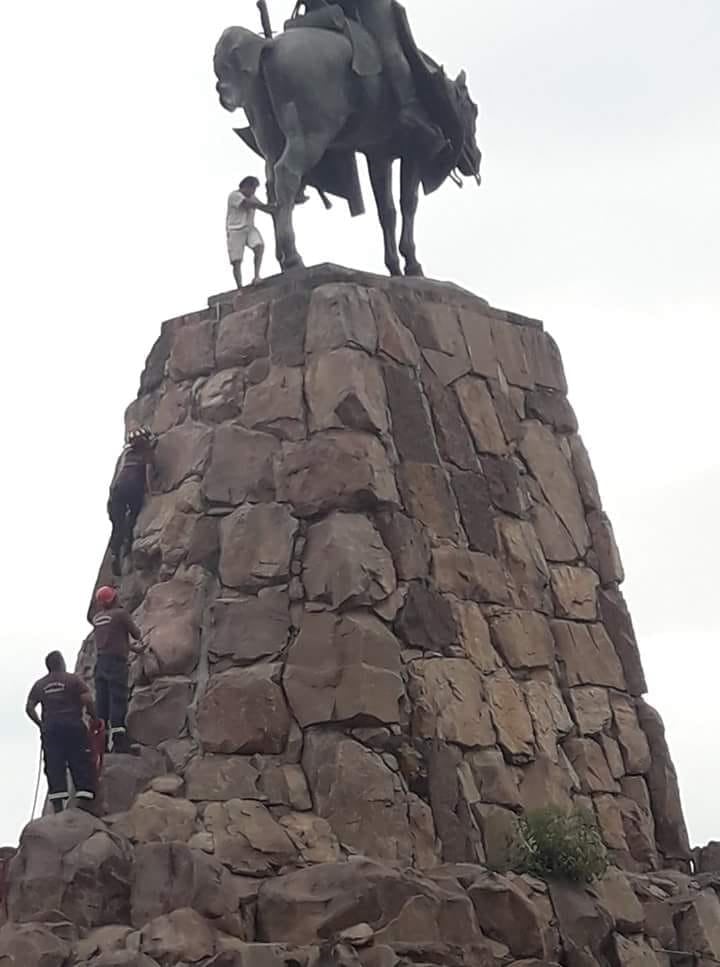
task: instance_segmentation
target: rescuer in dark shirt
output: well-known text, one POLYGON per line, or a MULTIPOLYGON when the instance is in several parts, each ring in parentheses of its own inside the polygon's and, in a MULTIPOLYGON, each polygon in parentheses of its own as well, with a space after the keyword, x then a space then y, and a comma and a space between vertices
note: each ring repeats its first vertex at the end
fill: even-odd
POLYGON ((75 791, 75 798, 80 808, 90 808, 95 798, 96 778, 92 760, 89 735, 82 716, 85 709, 94 720, 95 708, 91 694, 86 684, 77 676, 67 672, 63 656, 56 651, 49 654, 46 659, 48 674, 34 684, 29 694, 26 705, 26 714, 41 730, 45 769, 48 784, 49 798, 55 813, 62 812, 70 798, 66 775, 69 768, 75 791), (38 703, 42 710, 42 719, 37 714, 38 703))

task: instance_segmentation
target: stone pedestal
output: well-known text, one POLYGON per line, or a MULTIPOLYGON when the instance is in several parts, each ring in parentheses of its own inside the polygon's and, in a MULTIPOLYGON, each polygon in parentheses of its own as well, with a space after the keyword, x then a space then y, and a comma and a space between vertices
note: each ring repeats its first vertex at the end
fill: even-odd
MULTIPOLYGON (((159 436, 157 490, 143 511, 120 589, 152 652, 134 665, 129 730, 146 748, 135 778, 111 763, 115 784, 106 797, 113 848, 127 865, 128 842, 135 849, 125 916, 96 917, 92 926, 119 922, 140 932, 138 944, 151 963, 173 963, 172 943, 195 943, 194 960, 205 963, 237 942, 244 952, 216 964, 248 963, 248 940, 311 945, 364 921, 376 932, 371 959, 396 964, 403 944, 444 944, 443 962, 493 961, 487 937, 507 943, 517 918, 527 926, 510 950, 515 959, 559 957, 550 898, 539 884, 490 881, 478 865, 499 863, 518 814, 549 803, 592 809, 614 863, 631 872, 646 872, 687 862, 689 852, 674 772, 657 715, 644 702, 645 683, 632 625, 619 588, 623 568, 572 408, 557 346, 538 321, 500 311, 457 287, 420 280, 392 280, 323 265, 213 300, 207 310, 167 322, 147 361, 138 398, 127 411, 127 425, 148 424, 159 436), (204 882, 224 883, 221 901, 204 882)), ((92 669, 91 639, 84 646, 80 667, 92 669)), ((261 957, 283 960, 270 946, 261 957)))

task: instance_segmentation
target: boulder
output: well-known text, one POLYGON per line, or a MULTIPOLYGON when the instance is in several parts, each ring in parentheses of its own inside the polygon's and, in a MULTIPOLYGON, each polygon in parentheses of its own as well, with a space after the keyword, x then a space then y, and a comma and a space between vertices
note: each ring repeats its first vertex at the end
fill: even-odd
POLYGON ((676 771, 671 759, 662 721, 657 712, 641 699, 637 706, 640 727, 647 737, 651 759, 651 764, 646 777, 652 804, 652 811, 655 818, 657 843, 660 850, 667 858, 687 860, 690 856, 688 835, 682 809, 676 771))
POLYGON ((222 521, 221 532, 220 577, 225 585, 244 590, 256 589, 265 585, 282 583, 288 579, 293 541, 298 528, 298 521, 284 504, 258 504, 240 508, 222 521))
POLYGON ((195 831, 196 811, 194 804, 186 800, 160 794, 154 791, 149 791, 140 795, 133 804, 129 811, 116 818, 112 824, 113 831, 120 834, 135 843, 164 842, 187 842, 195 831))
POLYGON ((429 404, 439 452, 443 460, 463 470, 478 470, 478 459, 470 434, 461 412, 457 395, 452 388, 446 388, 428 367, 424 367, 422 375, 423 384, 429 404))
POLYGON ((159 562, 169 571, 175 570, 187 556, 195 538, 203 508, 199 482, 191 478, 170 494, 158 494, 147 499, 136 526, 132 558, 137 567, 151 571, 159 562))
POLYGON ((394 477, 383 445, 374 437, 368 434, 346 431, 330 431, 313 436, 307 443, 285 444, 278 463, 277 476, 278 499, 289 502, 298 516, 305 517, 336 509, 367 509, 386 504, 399 505, 399 498, 394 477))
POLYGON ((588 794, 606 792, 616 794, 619 790, 619 785, 612 775, 601 745, 591 738, 570 738, 564 744, 564 749, 580 781, 582 792, 588 794))
POLYGON ((216 348, 217 369, 240 366, 247 366, 255 360, 268 355, 267 331, 269 318, 267 302, 262 302, 225 316, 221 321, 218 328, 216 348))
POLYGON ((223 598, 215 601, 212 607, 212 624, 207 634, 209 659, 215 662, 228 661, 238 665, 248 665, 258 661, 276 659, 286 647, 290 633, 289 599, 287 588, 266 588, 260 590, 256 596, 243 596, 236 598, 223 598))
POLYGON ((614 867, 609 867, 602 879, 595 882, 590 888, 590 892, 597 898, 602 909, 611 917, 616 928, 623 933, 630 934, 642 933, 645 925, 645 916, 643 908, 634 891, 626 875, 620 870, 614 867))
POLYGON ((344 428, 383 435, 387 433, 389 428, 386 392, 380 367, 377 361, 368 356, 365 352, 349 348, 340 348, 335 350, 314 355, 308 363, 305 378, 305 397, 308 403, 310 428, 312 432, 334 428, 344 428))
POLYGON ((551 668, 554 661, 554 639, 547 620, 544 616, 532 611, 503 610, 492 614, 490 618, 490 625, 493 643, 509 667, 514 669, 551 668))
POLYGON ((432 551, 433 571, 436 585, 441 592, 453 594, 459 598, 486 604, 510 604, 510 598, 507 577, 500 563, 494 557, 460 548, 440 546, 432 551))
POLYGON ((156 918, 170 914, 175 910, 191 908, 212 921, 222 929, 242 939, 251 939, 240 910, 241 887, 218 860, 200 851, 178 843, 166 844, 154 843, 136 846, 133 871, 131 901, 131 922, 137 930, 156 918))
POLYGON ((536 421, 528 421, 523 426, 520 442, 520 451, 531 473, 539 485, 546 499, 566 528, 573 540, 579 556, 583 557, 589 546, 590 538, 582 502, 573 470, 552 431, 536 421))
POLYGON ((162 753, 150 748, 142 748, 139 756, 116 755, 110 754, 104 757, 102 780, 99 791, 104 813, 119 813, 127 811, 140 793, 144 791, 155 777, 161 776, 167 769, 162 753))
POLYGON ((575 567, 568 565, 555 565, 550 568, 552 587, 558 617, 586 621, 595 621, 597 617, 597 592, 599 580, 595 571, 585 567, 575 567))
POLYGON ((440 464, 439 456, 429 411, 416 372, 406 367, 386 364, 383 368, 388 404, 392 420, 392 436, 401 461, 425 464, 440 464))
POLYGON ((353 720, 369 724, 398 722, 400 718, 400 704, 405 694, 401 671, 400 644, 377 618, 363 612, 349 613, 340 617, 328 612, 305 614, 299 634, 290 649, 285 668, 283 683, 293 714, 302 727, 324 722, 353 720))
POLYGON ((483 677, 479 670, 469 661, 464 659, 431 659, 413 662, 410 666, 409 692, 413 705, 413 716, 412 725, 414 734, 425 739, 440 739, 468 747, 487 747, 495 745, 496 737, 491 719, 490 708, 484 696, 483 677))
POLYGON ((246 669, 232 669, 212 677, 198 705, 197 714, 197 726, 199 737, 205 751, 212 752, 246 754, 261 753, 276 754, 284 751, 289 736, 290 718, 282 688, 279 683, 282 665, 276 664, 258 664, 246 669))
POLYGON ((180 961, 196 963, 212 956, 215 951, 215 932, 204 918, 193 909, 178 909, 165 916, 159 917, 144 926, 141 932, 140 944, 142 952, 163 964, 174 964, 180 961))
POLYGON ((376 530, 365 516, 356 514, 334 513, 309 528, 303 566, 303 582, 309 600, 322 602, 334 609, 371 605, 388 597, 396 589, 396 577, 392 558, 376 530))
POLYGON ((519 771, 506 763, 502 753, 497 747, 488 749, 475 749, 465 753, 465 760, 469 766, 479 795, 479 802, 515 808, 521 804, 519 789, 519 771))
POLYGON ((570 707, 580 735, 596 735, 607 729, 613 719, 607 689, 594 686, 577 686, 568 691, 570 707))
POLYGON ((303 756, 303 764, 312 794, 315 812, 328 822, 342 845, 368 857, 408 864, 422 859, 423 851, 432 851, 434 835, 430 810, 404 790, 400 777, 388 767, 380 756, 354 740, 335 733, 314 730, 306 733, 303 756), (378 836, 378 829, 383 829, 383 836, 378 836))
POLYGON ((304 348, 306 327, 311 295, 307 288, 302 287, 275 298, 270 305, 269 341, 271 361, 273 365, 286 366, 302 366, 306 360, 304 348))
POLYGON ((610 588, 599 590, 598 599, 601 618, 621 663, 627 683, 627 688, 632 696, 641 696, 648 691, 632 623, 627 606, 619 590, 610 588))
POLYGON ((550 893, 568 963, 580 967, 598 962, 604 963, 602 955, 614 926, 612 916, 588 889, 560 881, 553 881, 550 885, 550 893))
POLYGON ((479 925, 485 934, 507 946, 516 958, 529 957, 545 958, 547 954, 544 941, 543 924, 533 903, 506 877, 493 872, 477 875, 467 892, 472 901, 479 925))
POLYGON ((675 918, 678 942, 681 949, 695 952, 701 959, 705 957, 715 961, 720 960, 720 900, 712 889, 707 889, 688 902, 682 904, 675 918))
POLYGON ((500 547, 500 554, 510 579, 512 602, 516 607, 551 614, 553 609, 550 591, 550 573, 539 540, 531 523, 510 518, 500 518, 497 525, 500 547))
POLYGON ((138 616, 138 621, 143 632, 143 639, 157 660, 156 676, 187 675, 192 673, 198 663, 200 642, 200 628, 205 592, 205 574, 201 568, 194 567, 176 575, 170 580, 153 585, 148 592, 138 616))
POLYGON ((176 329, 168 364, 168 371, 170 378, 176 381, 193 378, 211 373, 215 365, 215 322, 211 319, 184 324, 176 329))
POLYGON ((49 927, 39 923, 6 923, 0 930, 0 964, 9 967, 65 967, 71 952, 71 945, 49 927))
POLYGON ((441 467, 435 464, 404 462, 398 469, 398 482, 405 506, 408 512, 425 526, 433 534, 438 538, 456 539, 458 535, 458 523, 454 496, 449 485, 447 475, 441 467))
POLYGON ((498 744, 509 759, 515 763, 526 762, 533 758, 535 753, 533 725, 526 705, 521 687, 506 670, 501 670, 486 679, 485 689, 493 723, 497 732, 498 744))
POLYGON ((618 742, 622 752, 626 773, 630 775, 644 775, 650 769, 651 763, 650 748, 645 734, 640 727, 634 702, 626 696, 618 693, 612 693, 611 698, 612 714, 618 742))
POLYGON ((373 354, 378 347, 378 323, 376 319, 376 308, 380 308, 382 316, 392 313, 385 296, 375 290, 348 283, 333 283, 320 286, 313 291, 310 301, 304 350, 310 355, 348 346, 359 348, 373 354))
MULTIPOLYGON (((489 496, 494 506, 499 510, 516 517, 524 516, 531 505, 525 468, 518 459, 503 456, 483 455, 481 459, 481 466, 488 485, 489 496)), ((573 546, 573 557, 577 554, 573 546)))
POLYGON ((594 554, 597 561, 597 568, 601 583, 605 586, 623 582, 625 577, 622 563, 611 523, 607 515, 599 511, 593 511, 588 514, 587 519, 591 535, 594 554))
POLYGON ((486 377, 496 377, 498 372, 498 361, 495 344, 493 340, 493 329, 491 319, 486 315, 474 308, 468 307, 463 307, 459 314, 460 322, 469 352, 473 372, 486 377))
POLYGON ((551 626, 555 640, 556 652, 560 665, 563 684, 567 687, 578 685, 597 685, 625 691, 625 683, 622 666, 603 625, 597 624, 584 624, 566 621, 552 621, 551 626))
POLYGON ((426 530, 419 522, 397 510, 384 510, 374 515, 374 522, 382 538, 383 542, 392 555, 398 579, 402 581, 411 581, 428 577, 430 564, 430 542, 426 530))
POLYGON ((221 423, 235 418, 239 413, 243 402, 245 386, 244 371, 239 368, 221 370, 210 376, 195 392, 195 412, 200 420, 207 423, 221 423))
POLYGON ((412 582, 408 587, 404 605, 395 623, 395 628, 403 640, 412 647, 430 651, 441 652, 458 641, 458 630, 450 601, 426 585, 419 582, 412 582))
POLYGON ((274 497, 274 459, 280 448, 278 441, 268 433, 258 433, 232 423, 225 423, 216 429, 213 443, 211 459, 203 480, 203 491, 209 501, 224 504, 238 505, 247 502, 271 501, 274 497))
POLYGON ((210 803, 204 811, 204 826, 213 836, 215 847, 214 856, 233 873, 254 876, 268 876, 297 860, 297 849, 287 833, 276 821, 265 806, 258 802, 249 800, 231 800, 225 803, 210 803))
POLYGON ((349 863, 323 864, 268 880, 261 887, 258 900, 258 936, 265 941, 300 944, 316 943, 356 924, 367 923, 374 929, 376 944, 443 942, 461 945, 481 941, 471 902, 459 887, 450 883, 440 886, 409 871, 405 873, 364 860, 349 863))
POLYGON ((453 618, 455 623, 457 643, 463 648, 466 657, 470 659, 483 673, 490 673, 501 667, 502 663, 498 654, 493 647, 491 639, 490 627, 479 605, 472 602, 464 601, 451 597, 450 602, 453 618))
POLYGON ((160 437, 155 451, 156 485, 160 491, 167 492, 175 489, 191 476, 200 476, 206 467, 209 457, 213 434, 211 429, 199 423, 187 422, 171 429, 160 437))
POLYGON ((546 389, 538 388, 526 394, 526 405, 528 418, 539 420, 549 426, 557 433, 575 433, 578 429, 577 419, 571 405, 563 393, 546 389))
POLYGON ((101 821, 80 810, 70 810, 62 814, 45 817, 28 824, 21 834, 19 850, 9 866, 7 882, 7 911, 10 920, 20 923, 31 921, 56 920, 59 915, 81 929, 89 929, 102 925, 123 922, 127 919, 130 887, 131 848, 124 838, 108 830, 101 821))
POLYGON ((326 820, 308 813, 290 813, 279 818, 279 823, 293 843, 305 864, 329 863, 338 862, 341 858, 339 845, 330 825, 326 820))
POLYGON ((660 967, 665 961, 658 956, 655 951, 644 938, 627 937, 615 932, 613 936, 613 945, 614 961, 618 967, 660 967))
POLYGON ((477 451, 482 454, 504 454, 507 450, 507 443, 499 422, 492 397, 484 380, 474 376, 464 376, 455 385, 461 411, 468 426, 477 451))
POLYGON ((532 677, 522 684, 526 704, 532 720, 537 748, 539 752, 553 762, 559 762, 558 744, 574 729, 574 724, 552 672, 545 670, 532 672, 532 677))
POLYGON ((211 755, 193 757, 188 764, 185 776, 188 799, 195 801, 227 801, 231 799, 251 799, 264 802, 269 805, 283 806, 299 810, 310 810, 311 802, 304 774, 300 765, 272 757, 255 756, 249 757, 211 755))
POLYGON ((129 732, 135 740, 147 746, 156 747, 162 742, 177 738, 185 728, 188 708, 194 688, 192 681, 176 677, 156 679, 148 688, 134 688, 129 706, 127 722, 129 732))
POLYGON ((271 367, 265 379, 247 389, 241 414, 241 423, 251 429, 262 430, 283 440, 300 440, 306 436, 305 421, 305 406, 303 398, 303 377, 301 369, 279 365, 271 367))
POLYGON ((473 550, 491 554, 496 551, 498 543, 495 523, 496 519, 494 508, 489 496, 488 484, 483 476, 476 472, 471 471, 453 470, 451 474, 451 481, 463 527, 468 539, 468 545, 473 550))

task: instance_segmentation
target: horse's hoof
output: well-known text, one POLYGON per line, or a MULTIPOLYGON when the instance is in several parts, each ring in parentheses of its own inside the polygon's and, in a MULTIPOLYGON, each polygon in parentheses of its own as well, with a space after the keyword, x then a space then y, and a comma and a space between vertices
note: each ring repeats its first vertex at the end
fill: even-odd
POLYGON ((389 265, 387 267, 389 272, 392 277, 401 277, 403 274, 399 263, 395 264, 389 265))
POLYGON ((411 264, 406 264, 405 275, 411 277, 424 277, 424 272, 421 264, 416 262, 411 264))
POLYGON ((287 271, 298 268, 304 268, 304 264, 302 259, 298 256, 286 260, 282 267, 283 271, 287 271))

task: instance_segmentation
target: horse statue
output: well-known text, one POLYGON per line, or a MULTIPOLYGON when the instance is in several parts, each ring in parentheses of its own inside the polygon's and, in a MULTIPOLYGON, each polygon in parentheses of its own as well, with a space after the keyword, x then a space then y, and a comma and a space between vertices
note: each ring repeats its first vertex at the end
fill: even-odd
POLYGON ((273 204, 277 258, 283 271, 302 265, 293 229, 293 211, 308 185, 316 187, 328 208, 327 193, 346 199, 352 216, 364 213, 355 153, 365 154, 384 239, 385 264, 391 275, 402 275, 400 260, 402 254, 406 276, 424 274, 415 249, 414 228, 420 185, 429 194, 450 178, 461 185, 460 175, 480 181, 481 153, 476 142, 477 108, 469 94, 464 71, 453 82, 437 64, 415 46, 403 7, 391 0, 397 33, 428 121, 427 128, 442 132, 442 150, 431 152, 401 124, 400 107, 377 43, 359 20, 346 14, 347 0, 329 6, 324 0, 307 0, 305 16, 298 16, 298 7, 282 33, 272 38, 264 4, 260 3, 266 38, 242 27, 227 27, 215 48, 214 65, 220 104, 230 112, 243 107, 250 125, 236 132, 265 162, 269 201, 273 204), (399 158, 401 162, 400 202, 403 221, 398 252, 397 216, 392 187, 392 165, 399 158))

